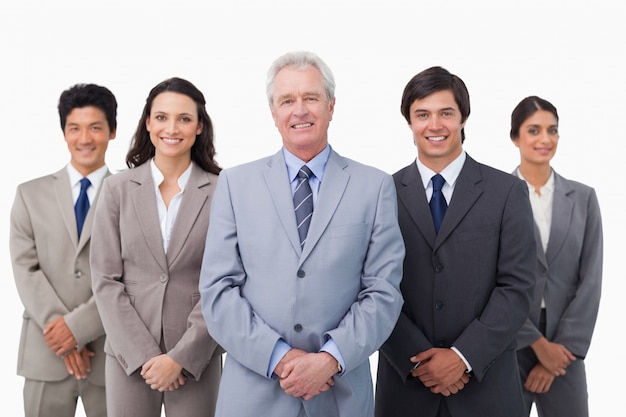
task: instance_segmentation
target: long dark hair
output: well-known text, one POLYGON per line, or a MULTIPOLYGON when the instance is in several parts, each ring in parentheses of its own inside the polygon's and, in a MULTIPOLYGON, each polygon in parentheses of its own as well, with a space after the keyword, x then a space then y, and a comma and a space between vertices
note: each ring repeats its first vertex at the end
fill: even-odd
POLYGON ((191 158, 201 169, 218 175, 221 169, 214 158, 215 154, 213 125, 205 107, 206 102, 202 92, 195 87, 192 83, 184 79, 174 77, 165 80, 154 87, 149 94, 135 133, 132 139, 130 148, 126 156, 126 163, 129 168, 138 166, 154 158, 155 150, 146 127, 146 121, 149 117, 154 99, 163 92, 173 92, 186 95, 196 103, 199 121, 202 126, 202 131, 196 138, 195 142, 191 149, 191 158))

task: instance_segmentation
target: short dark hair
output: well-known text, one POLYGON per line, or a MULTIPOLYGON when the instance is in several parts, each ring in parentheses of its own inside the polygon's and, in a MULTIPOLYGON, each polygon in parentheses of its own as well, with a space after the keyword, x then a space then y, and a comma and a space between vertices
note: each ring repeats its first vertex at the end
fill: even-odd
POLYGON ((191 149, 191 158, 199 167, 208 172, 219 174, 221 169, 214 159, 215 154, 213 125, 205 107, 206 103, 204 96, 201 91, 190 82, 181 78, 174 77, 165 80, 158 84, 149 93, 135 133, 132 138, 131 145, 126 157, 126 163, 129 168, 141 165, 154 157, 155 149, 150 139, 150 135, 146 127, 146 122, 150 116, 153 101, 160 94, 166 92, 173 92, 188 96, 196 103, 199 121, 202 126, 202 132, 196 136, 196 140, 191 149))
POLYGON ((74 108, 81 108, 91 106, 98 108, 104 113, 111 132, 115 132, 117 125, 116 117, 117 115, 117 102, 115 97, 111 91, 105 87, 94 84, 89 84, 79 83, 62 92, 59 101, 58 106, 61 128, 64 131, 66 125, 67 117, 74 108))
MULTIPOLYGON (((469 93, 464 82, 457 76, 451 73, 447 70, 439 66, 435 66, 422 71, 414 76, 405 87, 402 97, 401 104, 401 113, 410 125, 410 108, 415 100, 422 99, 436 92, 444 90, 451 90, 461 113, 461 122, 463 122, 469 117, 470 111, 470 104, 469 93)), ((462 142, 465 139, 464 128, 461 130, 462 142)))
POLYGON ((518 104, 514 109, 511 115, 511 123, 510 138, 513 140, 519 137, 520 129, 525 120, 526 120, 536 112, 540 110, 544 110, 553 114, 558 124, 559 119, 556 107, 548 101, 537 96, 528 96, 518 103, 518 104))

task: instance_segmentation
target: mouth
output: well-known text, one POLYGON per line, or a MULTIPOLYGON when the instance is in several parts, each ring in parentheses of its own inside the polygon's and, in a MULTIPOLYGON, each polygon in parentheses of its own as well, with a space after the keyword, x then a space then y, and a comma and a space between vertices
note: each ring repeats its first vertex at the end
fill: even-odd
POLYGON ((94 151, 95 151, 95 147, 82 147, 77 149, 77 151, 81 154, 88 154, 94 151))
POLYGON ((548 154, 553 150, 550 148, 535 148, 536 151, 541 154, 548 154))
POLYGON ((177 144, 183 141, 182 140, 182 139, 173 138, 165 137, 161 137, 161 139, 164 143, 169 144, 177 144))
POLYGON ((291 126, 294 129, 299 129, 308 128, 313 126, 313 123, 298 123, 300 124, 295 124, 291 126))
POLYGON ((440 142, 446 139, 446 136, 429 136, 431 137, 426 137, 427 140, 433 142, 440 142))

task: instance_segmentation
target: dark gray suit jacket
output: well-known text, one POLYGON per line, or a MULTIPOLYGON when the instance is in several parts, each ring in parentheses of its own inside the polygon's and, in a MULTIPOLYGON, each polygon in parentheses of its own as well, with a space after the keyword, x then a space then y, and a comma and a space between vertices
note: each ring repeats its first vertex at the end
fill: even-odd
POLYGON ((521 386, 518 376, 514 338, 528 315, 534 288, 536 264, 532 214, 526 185, 519 178, 478 163, 468 156, 459 176, 439 234, 435 230, 419 171, 414 162, 394 175, 398 199, 399 221, 406 248, 403 279, 401 287, 404 298, 402 313, 392 334, 380 350, 376 397, 376 413, 378 417, 435 416, 442 400, 446 402, 452 416, 481 416, 515 417, 523 414, 521 386), (413 365, 408 358, 432 347, 452 347, 459 349, 473 368, 469 382, 462 391, 449 397, 431 393, 418 379, 409 375, 413 365))
POLYGON ((537 278, 537 287, 529 319, 525 323, 518 336, 518 347, 522 348, 536 341, 541 335, 538 327, 541 309, 541 300, 543 295, 546 305, 546 337, 551 341, 565 345, 577 358, 584 358, 589 348, 598 312, 601 292, 603 247, 602 225, 599 205, 594 189, 583 184, 566 179, 555 172, 553 211, 549 242, 546 253, 542 248, 538 229, 535 229, 537 247, 536 251, 539 267, 537 278))

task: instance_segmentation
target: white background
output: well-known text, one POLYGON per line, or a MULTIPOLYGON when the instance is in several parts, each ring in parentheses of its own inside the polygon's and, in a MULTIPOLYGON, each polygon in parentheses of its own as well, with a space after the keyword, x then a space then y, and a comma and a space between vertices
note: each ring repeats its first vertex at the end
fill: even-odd
POLYGON ((470 92, 472 111, 466 127, 466 149, 473 158, 508 172, 516 167, 519 154, 508 137, 510 112, 523 97, 536 94, 553 102, 559 110, 561 139, 554 166, 562 175, 595 186, 600 201, 605 231, 605 268, 601 309, 587 362, 591 416, 621 413, 622 399, 624 320, 623 305, 624 275, 617 265, 624 249, 619 240, 626 232, 620 211, 624 209, 625 97, 625 8, 618 1, 532 0, 512 3, 494 0, 431 2, 392 0, 362 0, 358 1, 234 0, 210 7, 211 1, 141 2, 111 0, 96 6, 87 1, 59 0, 52 2, 24 0, 17 6, 0 5, 0 132, 4 145, 0 157, 0 189, 6 194, 0 205, 0 307, 4 324, 0 368, 4 415, 21 415, 23 379, 15 374, 22 309, 12 276, 8 250, 9 213, 17 183, 61 169, 68 160, 56 109, 60 92, 77 82, 92 82, 109 87, 118 98, 118 135, 108 148, 107 163, 112 170, 124 169, 124 157, 149 90, 165 78, 177 76, 189 79, 204 92, 216 132, 217 159, 224 168, 277 152, 281 143, 267 107, 264 88, 266 70, 274 58, 290 50, 307 49, 319 54, 333 70, 337 84, 337 102, 329 136, 332 146, 342 154, 392 173, 412 162, 416 155, 409 130, 399 111, 401 92, 413 74, 438 64, 463 78, 470 92))

